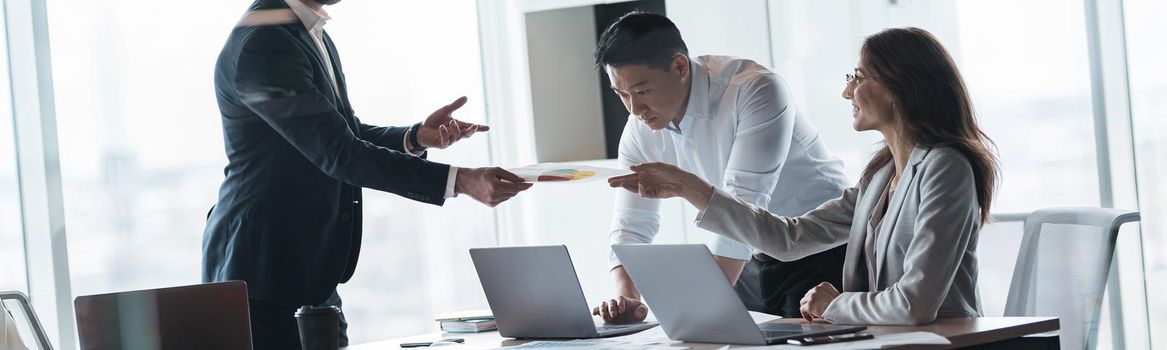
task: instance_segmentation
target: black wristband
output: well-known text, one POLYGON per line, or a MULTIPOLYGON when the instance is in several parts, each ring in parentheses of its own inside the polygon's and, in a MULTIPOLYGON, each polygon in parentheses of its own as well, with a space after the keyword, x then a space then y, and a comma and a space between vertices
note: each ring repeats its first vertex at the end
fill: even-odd
POLYGON ((426 149, 420 144, 418 140, 418 136, 419 130, 422 124, 419 123, 412 126, 409 131, 407 136, 409 144, 412 148, 415 153, 420 153, 426 149))

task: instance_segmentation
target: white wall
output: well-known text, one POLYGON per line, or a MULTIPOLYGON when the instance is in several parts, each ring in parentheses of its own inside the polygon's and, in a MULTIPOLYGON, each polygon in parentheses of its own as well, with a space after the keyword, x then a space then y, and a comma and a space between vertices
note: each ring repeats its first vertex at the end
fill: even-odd
POLYGON ((533 116, 537 159, 541 162, 554 162, 604 158, 605 150, 602 107, 599 86, 599 76, 590 60, 596 41, 594 11, 590 5, 563 9, 534 12, 526 14, 527 51, 530 73, 533 116))
POLYGON ((687 45, 692 56, 709 55, 726 55, 752 59, 764 65, 770 66, 770 48, 768 28, 767 5, 765 0, 706 1, 703 0, 667 0, 665 7, 667 16, 677 25, 687 45))

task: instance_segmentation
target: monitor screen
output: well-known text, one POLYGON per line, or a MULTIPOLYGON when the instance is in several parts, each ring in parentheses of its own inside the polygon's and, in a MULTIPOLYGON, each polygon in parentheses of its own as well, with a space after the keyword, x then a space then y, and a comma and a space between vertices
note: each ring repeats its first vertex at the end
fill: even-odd
POLYGON ((129 350, 178 349, 251 349, 250 328, 246 287, 242 281, 226 282, 77 297, 75 303, 81 349, 90 350, 124 349, 129 350))

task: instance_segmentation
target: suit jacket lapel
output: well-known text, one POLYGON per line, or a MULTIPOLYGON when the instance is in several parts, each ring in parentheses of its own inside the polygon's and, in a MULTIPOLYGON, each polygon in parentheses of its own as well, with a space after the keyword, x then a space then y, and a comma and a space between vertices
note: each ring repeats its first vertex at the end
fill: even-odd
POLYGON ((329 52, 334 73, 339 91, 340 102, 344 107, 346 109, 351 110, 351 106, 348 98, 346 80, 344 77, 339 55, 334 43, 326 31, 323 34, 323 39, 325 46, 329 52))
MULTIPOLYGON (((333 87, 329 79, 331 79, 330 75, 324 72, 325 85, 324 89, 328 92, 328 97, 332 98, 336 101, 335 106, 345 119, 350 128, 356 133, 358 129, 355 121, 348 112, 347 96, 341 92, 344 90, 341 75, 338 71, 338 64, 339 60, 332 60, 334 73, 337 78, 337 85, 341 90, 340 92, 334 91, 333 87)), ((310 56, 317 60, 317 64, 321 67, 327 67, 324 62, 325 57, 322 57, 320 51, 317 47, 308 30, 299 23, 289 24, 294 26, 291 30, 295 31, 304 49, 308 51, 310 56)), ((335 57, 336 53, 335 48, 330 44, 331 42, 325 33, 325 46, 330 52, 329 54, 335 57)))
MULTIPOLYGON (((321 54, 309 32, 303 25, 298 22, 296 24, 288 24, 294 27, 292 29, 296 34, 298 39, 303 46, 302 48, 308 51, 310 56, 314 58, 320 67, 326 67, 324 59, 327 59, 321 56, 321 54)), ((341 95, 334 90, 329 80, 331 78, 327 72, 323 72, 326 83, 325 90, 331 93, 331 97, 336 97, 341 95)), ((337 108, 342 108, 338 103, 337 108)), ((340 85, 338 81, 338 86, 340 85)))
MULTIPOLYGON (((859 263, 867 235, 873 234, 867 230, 872 211, 879 199, 880 194, 887 185, 894 170, 894 165, 889 163, 874 174, 866 187, 862 189, 863 195, 856 204, 852 227, 852 233, 848 242, 847 254, 845 259, 843 289, 848 292, 861 291, 857 286, 865 285, 869 277, 865 274, 860 274, 860 268, 859 263)), ((876 286, 867 286, 872 289, 876 286)))
POLYGON ((336 44, 333 43, 333 39, 328 35, 328 31, 323 32, 324 49, 328 49, 328 54, 330 59, 333 64, 333 76, 336 77, 336 89, 341 89, 336 94, 336 106, 349 122, 349 127, 351 127, 353 132, 359 134, 359 129, 356 118, 352 114, 352 107, 349 103, 349 95, 348 86, 344 84, 344 80, 343 69, 341 69, 341 56, 336 53, 336 44))
POLYGON ((880 276, 886 259, 888 246, 907 194, 907 190, 915 180, 916 168, 923 159, 929 150, 917 147, 913 149, 903 173, 893 195, 889 200, 888 204, 887 211, 880 225, 879 229, 882 234, 877 237, 876 245, 877 249, 875 256, 877 260, 875 273, 876 281, 880 281, 880 276))

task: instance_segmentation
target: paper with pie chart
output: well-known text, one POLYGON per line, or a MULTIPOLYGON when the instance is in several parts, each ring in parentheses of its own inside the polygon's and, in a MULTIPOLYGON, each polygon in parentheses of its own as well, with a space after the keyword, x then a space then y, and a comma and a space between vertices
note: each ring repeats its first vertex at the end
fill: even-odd
POLYGON ((573 183, 588 182, 611 177, 630 173, 630 171, 608 168, 584 165, 563 163, 541 163, 508 170, 521 177, 528 182, 573 183))

